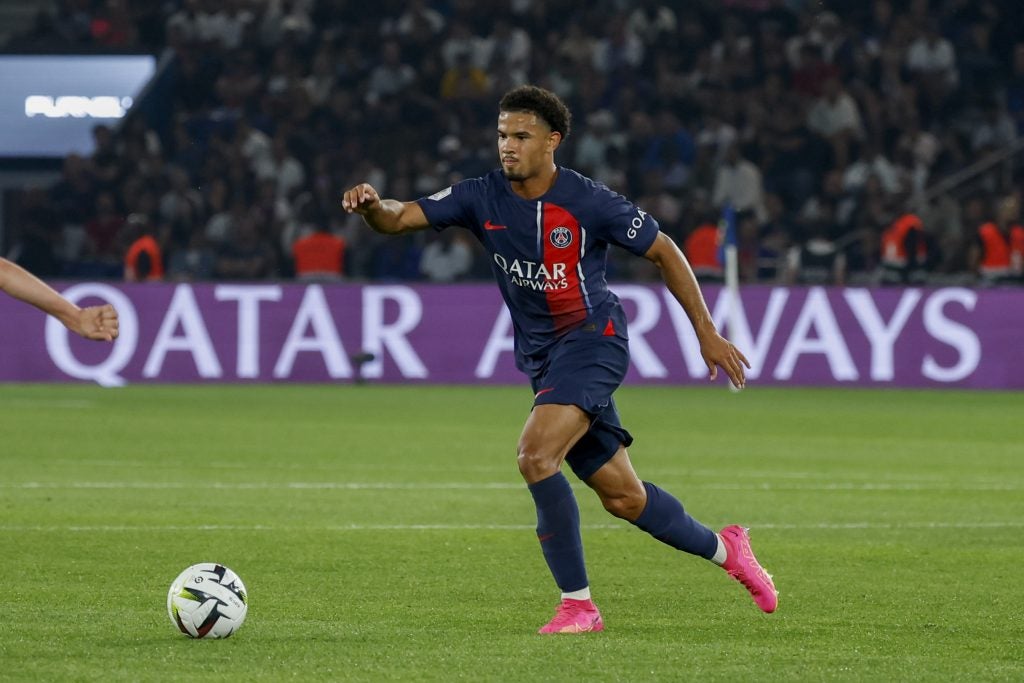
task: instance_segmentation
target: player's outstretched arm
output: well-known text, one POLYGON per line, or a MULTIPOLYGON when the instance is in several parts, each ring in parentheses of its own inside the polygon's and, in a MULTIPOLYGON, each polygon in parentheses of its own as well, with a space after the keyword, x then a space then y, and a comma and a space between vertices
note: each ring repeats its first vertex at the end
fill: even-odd
POLYGON ((375 231, 386 234, 401 234, 429 228, 430 224, 418 202, 403 202, 392 199, 381 199, 376 190, 369 184, 362 183, 345 192, 342 203, 344 209, 349 213, 356 213, 362 216, 365 222, 375 231))
POLYGON ((0 289, 15 298, 30 304, 55 317, 70 330, 88 339, 100 341, 112 341, 118 337, 118 317, 116 311, 110 304, 92 307, 80 308, 63 297, 44 282, 16 264, 0 257, 0 289))
POLYGON ((662 232, 644 256, 657 265, 668 288, 687 314, 699 340, 702 356, 709 369, 709 379, 716 380, 718 367, 722 367, 736 388, 742 388, 746 385, 744 367, 749 368, 750 364, 742 353, 731 343, 719 334, 709 312, 695 276, 685 257, 673 241, 662 232))

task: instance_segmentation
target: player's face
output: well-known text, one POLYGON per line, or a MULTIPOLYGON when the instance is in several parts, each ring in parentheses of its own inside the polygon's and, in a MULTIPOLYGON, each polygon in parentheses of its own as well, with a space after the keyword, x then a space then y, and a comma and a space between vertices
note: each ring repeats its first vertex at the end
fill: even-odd
POLYGON ((497 130, 499 159, 506 177, 513 181, 523 181, 535 176, 553 163, 553 153, 561 138, 560 134, 552 131, 542 119, 533 113, 501 111, 499 115, 497 130))

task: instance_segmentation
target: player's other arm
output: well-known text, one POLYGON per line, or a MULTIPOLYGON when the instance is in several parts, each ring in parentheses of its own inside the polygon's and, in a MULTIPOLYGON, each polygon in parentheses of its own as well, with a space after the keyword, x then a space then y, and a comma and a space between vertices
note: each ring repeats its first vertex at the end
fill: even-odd
POLYGON ((703 358, 708 366, 710 379, 714 380, 717 376, 717 368, 721 367, 736 387, 741 388, 745 385, 744 366, 750 367, 749 362, 737 348, 718 333, 690 265, 675 243, 665 233, 659 233, 653 244, 644 255, 659 268, 666 286, 683 308, 691 322, 698 338, 703 358))
POLYGON ((26 302, 55 317, 70 330, 88 339, 103 341, 113 341, 118 335, 118 318, 115 309, 109 304, 94 307, 80 308, 63 297, 44 282, 16 264, 0 257, 0 289, 16 299, 26 302))
POLYGON ((344 209, 349 213, 356 213, 362 216, 367 225, 377 232, 385 234, 402 234, 429 228, 430 224, 418 202, 403 202, 392 199, 381 199, 376 190, 369 184, 362 183, 345 192, 342 203, 344 209))

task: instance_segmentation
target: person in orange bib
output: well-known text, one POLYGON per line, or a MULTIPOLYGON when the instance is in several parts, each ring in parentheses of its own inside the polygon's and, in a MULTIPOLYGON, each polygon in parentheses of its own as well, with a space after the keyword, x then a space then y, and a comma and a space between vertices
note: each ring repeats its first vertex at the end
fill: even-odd
POLYGON ((723 266, 719 258, 720 239, 718 225, 708 220, 699 225, 686 237, 683 247, 683 251, 691 266, 694 273, 700 281, 721 282, 724 278, 723 266))
POLYGON ((153 235, 147 217, 137 214, 133 214, 128 217, 127 222, 133 240, 126 253, 124 264, 126 280, 131 282, 158 281, 163 280, 164 270, 161 247, 153 235))
POLYGON ((882 282, 886 284, 904 284, 920 275, 928 262, 929 252, 923 222, 914 212, 907 212, 897 218, 881 236, 881 246, 880 263, 882 271, 882 282))
POLYGON ((292 251, 296 277, 300 279, 340 279, 344 272, 345 241, 332 234, 325 224, 317 223, 314 232, 295 241, 292 246, 292 251))
POLYGON ((978 229, 977 240, 970 253, 969 259, 973 269, 977 274, 983 284, 993 285, 1002 284, 1018 284, 1024 281, 1024 228, 1020 224, 1020 200, 1016 194, 1011 194, 1001 199, 996 212, 996 219, 981 225, 978 229))

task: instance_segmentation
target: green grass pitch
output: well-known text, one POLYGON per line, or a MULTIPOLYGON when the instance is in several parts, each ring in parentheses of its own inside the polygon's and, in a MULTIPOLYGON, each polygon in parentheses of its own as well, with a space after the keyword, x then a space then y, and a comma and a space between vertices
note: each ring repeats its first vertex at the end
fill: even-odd
POLYGON ((514 445, 531 401, 527 388, 341 386, 125 387, 2 385, 0 389, 0 679, 137 681, 402 680, 532 681, 1023 680, 1024 672, 1024 394, 750 388, 736 395, 719 388, 623 388, 618 397, 624 421, 638 439, 630 451, 638 473, 676 494, 697 518, 714 527, 737 521, 751 527, 754 547, 781 590, 779 612, 761 615, 740 585, 703 560, 680 554, 606 514, 586 487, 577 486, 592 587, 608 627, 601 635, 541 637, 534 632, 551 616, 558 597, 535 540, 533 506, 515 468, 514 445), (239 573, 250 591, 250 611, 243 629, 226 641, 192 641, 177 633, 165 614, 166 589, 183 567, 201 561, 220 561, 239 573))

